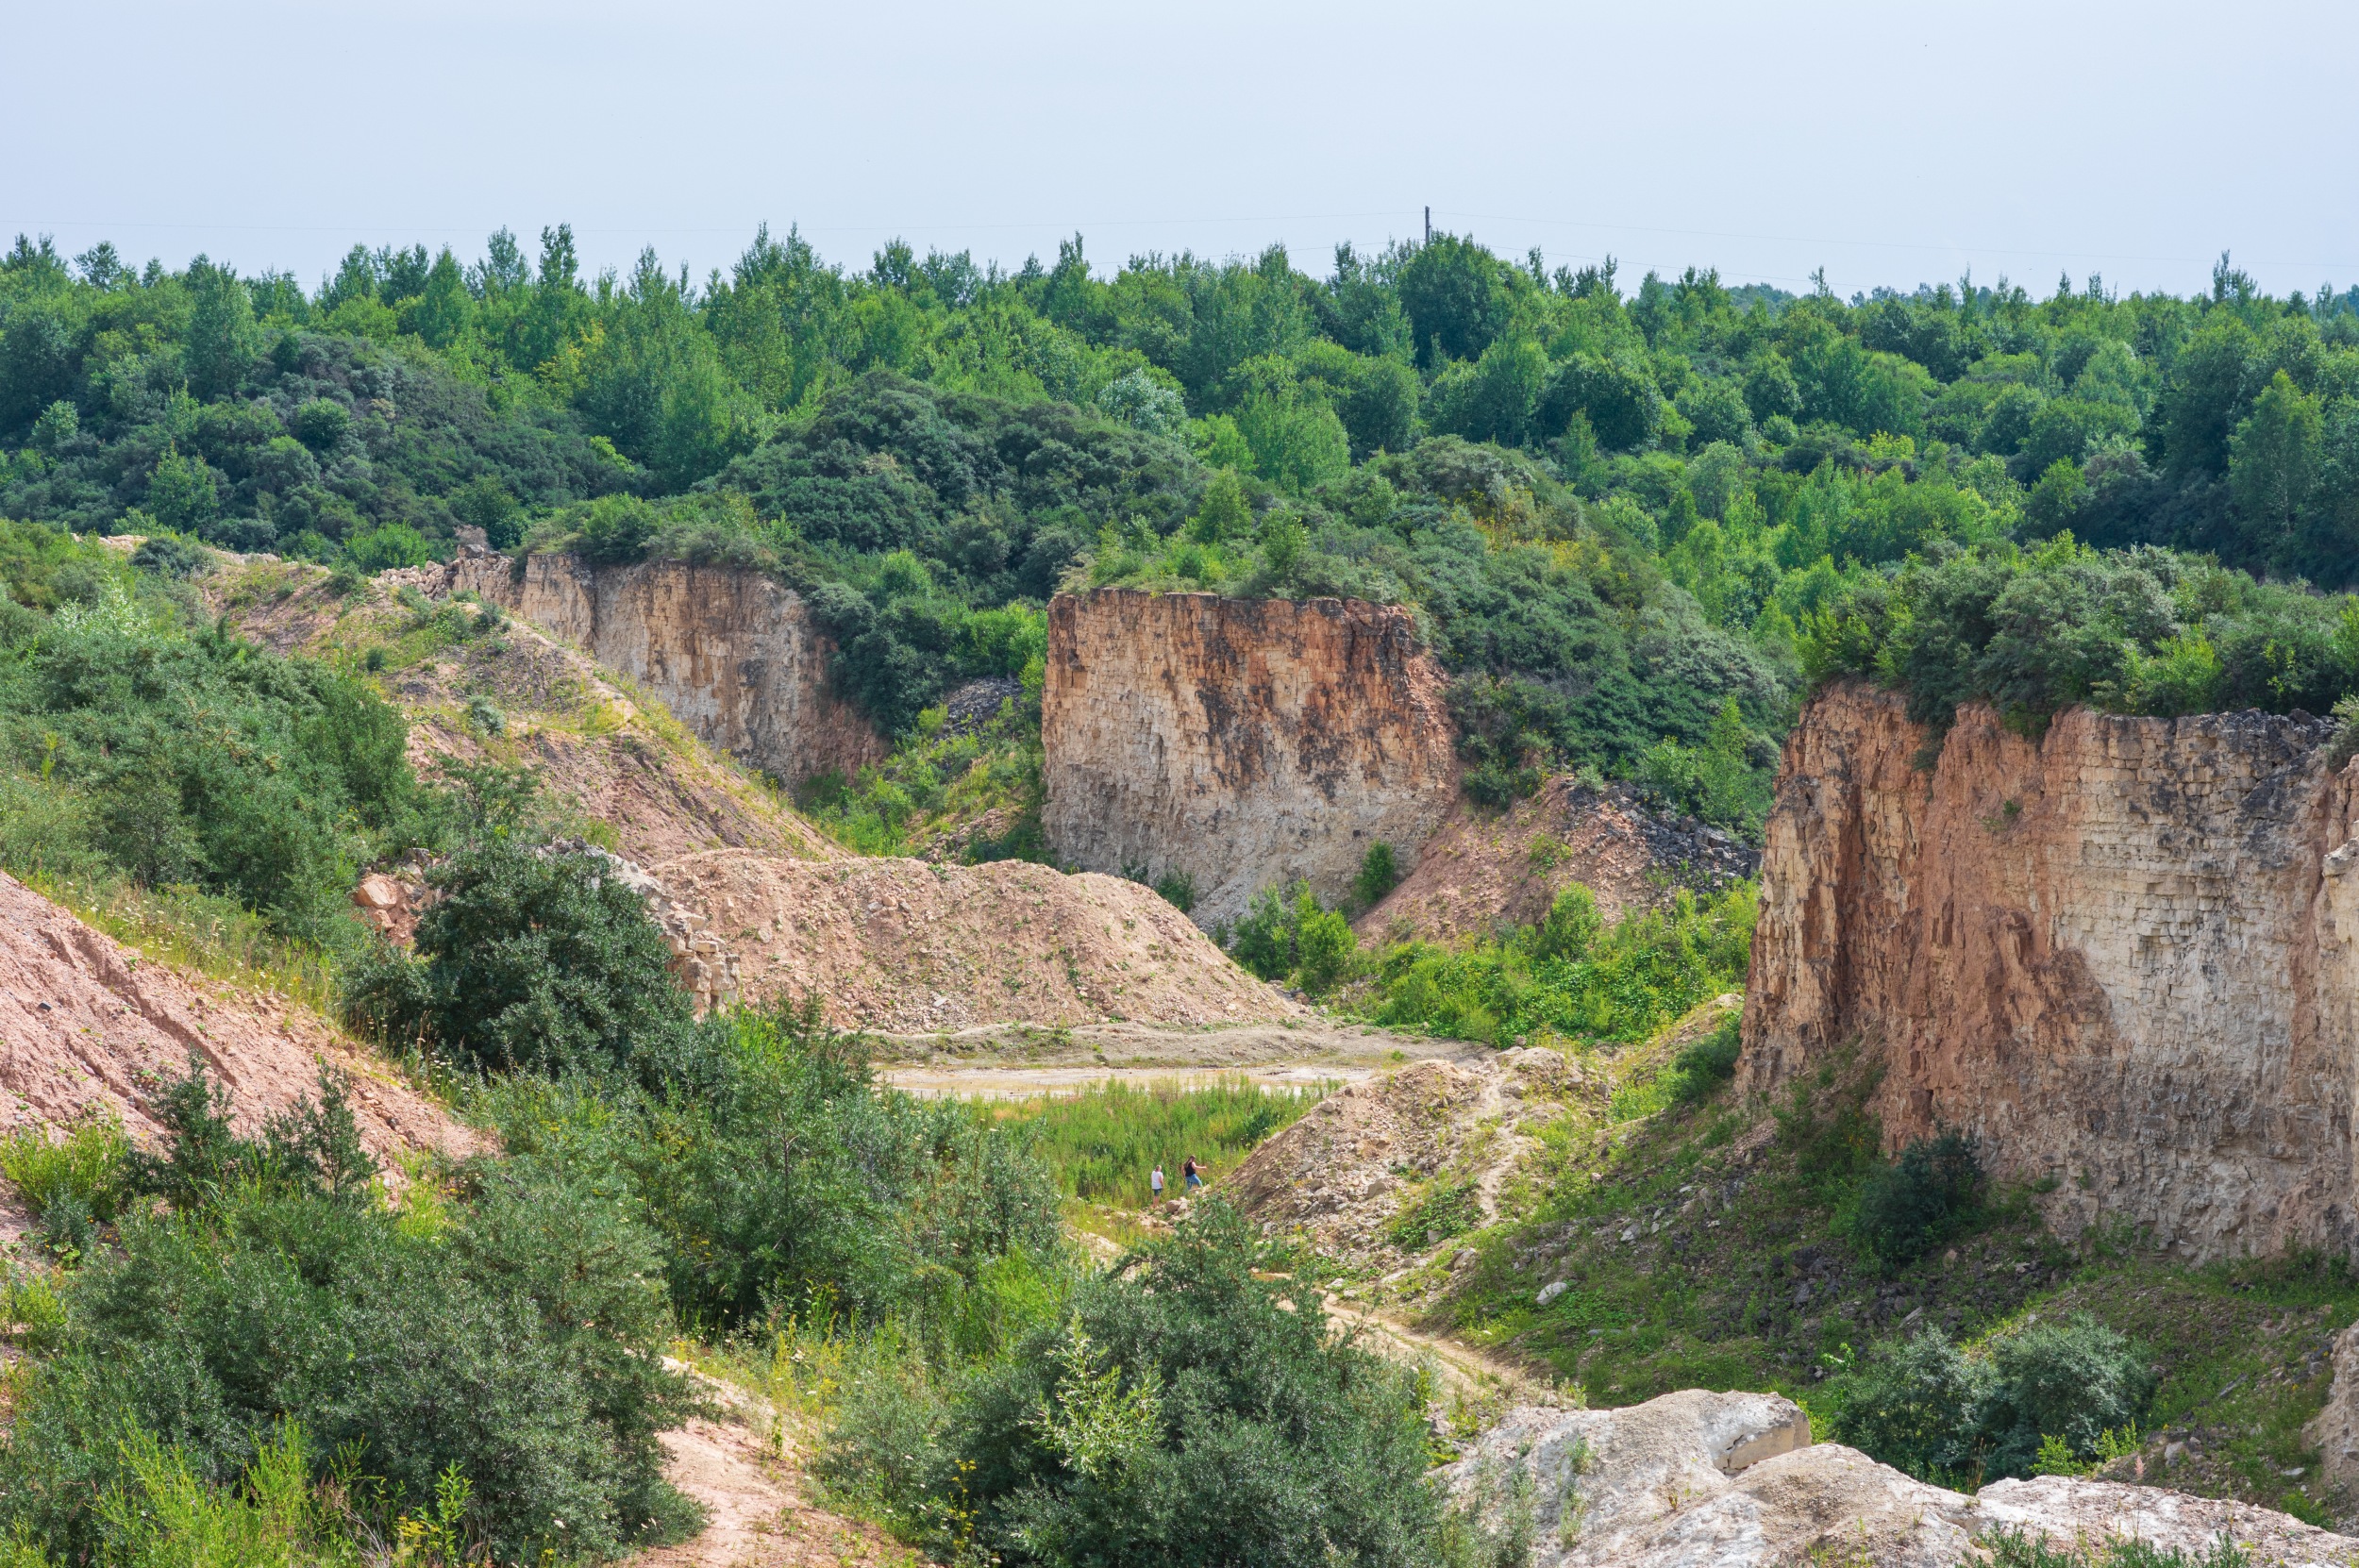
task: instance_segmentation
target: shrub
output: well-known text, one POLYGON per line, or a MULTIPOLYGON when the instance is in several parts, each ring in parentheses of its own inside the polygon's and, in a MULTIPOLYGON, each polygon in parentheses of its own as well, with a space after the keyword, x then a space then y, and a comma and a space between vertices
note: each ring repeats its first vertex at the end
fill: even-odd
POLYGON ((1686 1046, 1672 1063, 1673 1072, 1680 1077, 1674 1097, 1684 1102, 1700 1101, 1721 1085, 1733 1079, 1741 1054, 1741 1012, 1732 1011, 1722 1018, 1710 1034, 1686 1046))
POLYGON ((1909 1340, 1882 1348, 1855 1377, 1842 1405, 1837 1432, 1841 1440, 1920 1478, 1969 1482, 1983 1463, 1983 1414, 1994 1392, 1997 1374, 1986 1358, 1970 1358, 1937 1328, 1927 1328, 1909 1340))
POLYGON ((1193 876, 1184 871, 1173 870, 1167 872, 1153 883, 1154 891, 1166 902, 1184 914, 1193 909, 1196 898, 1196 890, 1193 876))
POLYGON ((1932 1139, 1914 1139, 1894 1161, 1871 1174, 1861 1186, 1846 1227, 1852 1243, 1871 1264, 1888 1276, 1943 1243, 1971 1217, 1979 1204, 1983 1176, 1970 1140, 1954 1130, 1932 1139))
POLYGON ((205 570, 210 556, 201 545, 176 535, 159 533, 146 538, 131 557, 133 568, 166 577, 178 579, 195 576, 205 570))
POLYGON ((495 1095, 494 1115, 510 1148, 554 1162, 584 1181, 633 1193, 663 1248, 662 1271, 678 1314, 698 1326, 726 1329, 775 1314, 834 1310, 869 1324, 901 1311, 930 1331, 959 1318, 959 1302, 992 1259, 1055 1249, 1056 1193, 1044 1170, 1006 1135, 986 1129, 955 1102, 920 1100, 878 1088, 866 1065, 861 1041, 827 1029, 815 1004, 709 1020, 672 1049, 661 1076, 646 1084, 512 1083, 495 1095))
POLYGON ((1366 962, 1375 979, 1359 1004, 1376 1023, 1420 1027, 1432 1034, 1504 1044, 1542 1029, 1573 1039, 1640 1041, 1707 998, 1744 984, 1756 904, 1749 885, 1740 884, 1716 898, 1702 900, 1681 891, 1668 909, 1632 913, 1609 930, 1602 930, 1587 891, 1575 885, 1561 892, 1545 923, 1453 951, 1418 942, 1401 942, 1366 962))
POLYGON ((1408 1252, 1420 1252, 1476 1226, 1481 1221, 1481 1207, 1476 1183, 1470 1178, 1436 1178, 1405 1206, 1383 1226, 1383 1234, 1395 1246, 1408 1252))
POLYGON ((184 1076, 164 1081, 155 1095, 150 1109, 169 1136, 164 1153, 134 1152, 125 1162, 128 1184, 142 1193, 163 1196, 177 1211, 197 1211, 238 1190, 286 1193, 352 1203, 373 1198, 377 1166, 361 1143, 343 1077, 322 1066, 317 1099, 302 1099, 289 1110, 267 1120, 260 1142, 243 1139, 232 1130, 230 1092, 208 1076, 202 1058, 192 1052, 184 1076))
POLYGON ((434 559, 432 547, 415 529, 405 524, 390 523, 376 528, 351 536, 345 542, 345 554, 355 569, 371 575, 388 569, 422 565, 434 559))
POLYGON ((384 951, 357 971, 347 992, 347 1013, 387 1039, 415 1039, 471 1067, 489 1072, 627 1071, 659 1076, 694 1027, 687 996, 670 979, 667 949, 640 895, 619 878, 612 861, 595 854, 538 847, 495 836, 454 856, 429 877, 443 897, 419 920, 413 959, 384 951))
POLYGON ((1215 1199, 1163 1240, 1079 1288, 1066 1322, 1040 1334, 962 1390, 944 1426, 938 1476, 962 1476, 981 1544, 1020 1564, 1250 1562, 1282 1568, 1346 1562, 1407 1567, 1428 1561, 1440 1504, 1425 1483, 1426 1436, 1414 1378, 1347 1341, 1330 1338, 1317 1287, 1256 1278, 1259 1243, 1250 1225, 1215 1199))
POLYGON ((113 1222, 128 1191, 126 1175, 131 1147, 119 1122, 108 1117, 88 1119, 53 1143, 42 1126, 21 1127, 0 1139, 0 1173, 17 1187, 36 1219, 45 1219, 52 1206, 62 1201, 74 1204, 89 1218, 103 1223, 113 1222))
POLYGON ((2019 1476, 2032 1474, 2045 1437, 2060 1438, 2075 1460, 2094 1458, 2105 1431, 2131 1427, 2144 1414, 2156 1386, 2152 1370, 2122 1336, 2082 1313, 2066 1322, 2043 1321, 1998 1339, 1989 1349, 1997 1379, 1979 1421, 1989 1445, 1989 1470, 1992 1475, 2019 1476))
POLYGON ((347 898, 359 863, 423 840, 426 804, 405 759, 406 726, 397 711, 360 678, 305 659, 282 659, 209 627, 188 628, 159 604, 133 596, 113 577, 102 579, 93 603, 64 605, 29 651, 0 662, 0 753, 43 782, 50 833, 38 853, 50 869, 121 878, 150 887, 185 882, 263 912, 279 932, 335 946, 359 935, 347 898))
POLYGON ((1342 913, 1324 909, 1307 885, 1299 883, 1286 892, 1268 887, 1256 895, 1246 916, 1229 932, 1228 949, 1238 963, 1259 977, 1275 982, 1293 977, 1307 993, 1323 995, 1352 972, 1357 960, 1357 939, 1342 913))
POLYGON ((1357 956, 1357 940, 1348 923, 1340 912, 1321 909, 1307 890, 1298 897, 1296 909, 1297 980, 1303 991, 1313 996, 1323 996, 1349 975, 1357 956))
MULTIPOLYGON (((0 1514, 73 1560, 114 1555, 131 1522, 100 1507, 113 1489, 142 1490, 142 1456, 174 1452, 198 1482, 226 1488, 294 1423, 322 1454, 343 1454, 348 1492, 420 1508, 454 1474, 473 1490, 467 1518, 497 1560, 607 1554, 678 1526, 693 1510, 661 1481, 658 1433, 686 1413, 687 1387, 660 1359, 672 1327, 647 1236, 609 1199, 578 1193, 543 1171, 512 1164, 469 1168, 442 1225, 419 1226, 377 1204, 283 1181, 229 1181, 211 1188, 190 1209, 125 1216, 119 1248, 91 1259, 69 1291, 62 1349, 22 1385, 11 1444, 0 1456, 0 1514), (143 1451, 133 1431, 161 1446, 143 1451)), ((216 1130, 183 1117, 159 1166, 200 1170, 219 1150, 183 1146, 216 1130)))
POLYGON ((1552 901, 1548 914, 1532 934, 1531 948, 1534 958, 1577 963, 1588 958, 1603 925, 1592 892, 1584 886, 1574 882, 1559 892, 1552 901))
POLYGON ((2108 1431, 2128 1430, 2144 1415, 2156 1387, 2152 1371, 2123 1337, 2082 1313, 2066 1322, 2037 1323, 1997 1338, 1978 1352, 1964 1352, 1933 1328, 1882 1352, 1854 1379, 1843 1400, 1836 1435, 1882 1460, 1920 1476, 1966 1482, 2033 1475, 2045 1443, 2084 1462, 2096 1457, 2108 1431))
POLYGON ((1353 884, 1353 897, 1362 908, 1370 907, 1382 900, 1401 880, 1394 849, 1388 842, 1380 842, 1372 845, 1365 854, 1353 884))
MULTIPOLYGON (((1235 961, 1261 979, 1273 982, 1284 979, 1295 968, 1296 920, 1299 898, 1274 887, 1262 890, 1251 902, 1246 914, 1230 928, 1227 942, 1228 950, 1235 961)), ((1299 888, 1300 894, 1307 895, 1308 888, 1299 888)))

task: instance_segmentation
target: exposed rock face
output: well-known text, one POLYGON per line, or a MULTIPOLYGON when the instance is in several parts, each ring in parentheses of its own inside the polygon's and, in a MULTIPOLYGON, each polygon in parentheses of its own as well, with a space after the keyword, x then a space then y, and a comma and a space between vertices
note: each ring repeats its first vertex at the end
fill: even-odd
POLYGON ((798 594, 756 571, 664 561, 597 567, 570 555, 533 555, 524 562, 521 577, 506 558, 470 554, 443 567, 420 570, 439 575, 427 592, 475 592, 586 650, 601 664, 637 682, 706 742, 791 782, 833 770, 849 772, 886 754, 886 743, 856 710, 829 694, 826 670, 834 647, 798 594))
POLYGON ((2303 1430, 2303 1441, 2320 1451, 2322 1477, 2328 1487, 2340 1493, 2346 1501, 2359 1501, 2359 1323, 2344 1329, 2335 1339, 2333 1353, 2334 1375, 2327 1402, 2303 1430))
MULTIPOLYGON (((387 670, 380 684, 410 720, 409 755, 413 769, 431 778, 446 761, 525 763, 535 769, 548 800, 615 829, 620 853, 644 865, 715 844, 810 859, 842 859, 847 854, 749 775, 749 770, 685 732, 653 697, 623 689, 582 652, 561 644, 526 620, 510 616, 497 629, 387 670), (498 736, 488 735, 471 715, 479 699, 492 705, 503 721, 498 736)), ((464 590, 503 607, 513 595, 512 563, 505 558, 463 553, 449 564, 385 572, 368 593, 352 597, 335 592, 325 569, 257 556, 198 581, 212 609, 254 641, 279 652, 335 656, 398 643, 413 616, 391 595, 404 585, 441 599, 464 590)), ((365 906, 373 924, 393 934, 392 906, 365 906)))
POLYGON ((2143 1486, 2057 1476, 1995 1482, 1972 1496, 1919 1482, 1843 1444, 1813 1444, 1807 1414, 1782 1395, 1687 1390, 1617 1410, 1566 1410, 1535 1406, 1514 1410, 1444 1475, 1461 1507, 1481 1511, 1499 1529, 1518 1466, 1531 1480, 1532 1568, 1749 1568, 1814 1561, 1874 1563, 1879 1568, 1944 1568, 1977 1560, 1975 1539, 2001 1530, 2043 1540, 2058 1550, 2125 1539, 2202 1559, 2224 1533, 2261 1562, 2313 1565, 2359 1564, 2359 1543, 2267 1510, 2143 1486))
POLYGON ((2359 842, 2351 837, 2359 770, 2328 775, 2319 723, 2248 712, 2167 720, 2066 712, 2037 743, 2007 731, 1988 708, 1965 708, 1930 773, 1914 765, 1926 738, 1894 695, 1851 683, 1815 697, 1788 741, 1767 838, 1745 1027, 1745 1082, 1770 1091, 1854 1039, 1886 1069, 1874 1103, 1892 1143, 1948 1126, 1976 1135, 1986 1165, 2007 1178, 2055 1178, 2047 1217, 2067 1235, 2103 1215, 2133 1220, 2192 1259, 2358 1242, 2350 1111, 2359 1048, 2359 842))
POLYGON ((1445 673, 1418 645, 1413 619, 1402 609, 1332 598, 1298 602, 1104 590, 1051 601, 1043 717, 1046 779, 1046 835, 1060 859, 1090 870, 1190 876, 1196 890, 1195 918, 1206 926, 1239 917, 1261 888, 1302 878, 1330 900, 1345 892, 1371 845, 1388 842, 1405 864, 1438 826, 1458 792, 1452 726, 1444 708, 1445 673))
POLYGON ((1616 784, 1599 792, 1561 775, 1547 780, 1533 795, 1496 813, 1461 800, 1396 890, 1353 922, 1363 939, 1382 939, 1398 931, 1439 942, 1490 934, 1544 920, 1555 896, 1575 881, 1590 889, 1607 921, 1669 904, 1681 887, 1715 892, 1757 871, 1759 855, 1732 836, 1690 819, 1668 818, 1648 809, 1628 785, 1616 784))

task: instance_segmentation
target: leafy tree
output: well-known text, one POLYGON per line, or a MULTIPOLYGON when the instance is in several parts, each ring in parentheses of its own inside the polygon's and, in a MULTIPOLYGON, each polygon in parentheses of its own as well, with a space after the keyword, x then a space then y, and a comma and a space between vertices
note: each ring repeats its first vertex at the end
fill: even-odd
POLYGON ((2317 482, 2323 425, 2318 401, 2297 387, 2283 369, 2279 371, 2252 405, 2252 413, 2238 423, 2230 441, 2229 479, 2239 509, 2248 524, 2264 539, 2276 541, 2296 531, 2317 482))
POLYGON ((1408 319, 1418 362, 1430 370, 1443 359, 1470 359, 1479 357, 1506 326, 1511 308, 1507 267, 1471 240, 1442 233, 1417 248, 1398 268, 1397 286, 1401 308, 1408 319))

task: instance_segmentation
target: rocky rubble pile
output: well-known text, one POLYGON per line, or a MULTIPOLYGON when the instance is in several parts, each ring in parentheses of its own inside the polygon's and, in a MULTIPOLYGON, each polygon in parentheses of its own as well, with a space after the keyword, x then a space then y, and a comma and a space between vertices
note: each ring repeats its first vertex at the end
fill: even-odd
POLYGON ((1319 1252, 1359 1269, 1394 1269, 1462 1230, 1496 1218, 1497 1187, 1533 1143, 1518 1127, 1553 1120, 1584 1080, 1579 1064, 1554 1049, 1528 1048, 1414 1063, 1382 1079, 1342 1089, 1260 1148, 1230 1177, 1228 1187, 1238 1207, 1274 1234, 1298 1234, 1319 1252), (1464 1191, 1432 1235, 1402 1235, 1397 1224, 1407 1207, 1444 1186, 1464 1191))
POLYGON ((2257 1561, 2295 1568, 2349 1568, 2359 1563, 2359 1543, 2272 1510, 2150 1487, 2061 1476, 1995 1482, 1972 1496, 1924 1483, 1841 1444, 1814 1444, 1806 1412, 1782 1395, 1687 1390, 1614 1411, 1528 1406, 1514 1410, 1443 1475, 1458 1505, 1500 1536, 1518 1529, 1518 1495, 1530 1501, 1531 1568, 1748 1568, 1817 1561, 1875 1563, 1876 1568, 1949 1568, 1983 1560, 1975 1545, 2002 1531, 2043 1540, 2057 1550, 2132 1539, 2201 1561, 2224 1534, 2257 1561))
POLYGON ((1759 854, 1732 835, 1695 820, 1656 811, 1627 783, 1596 790, 1562 775, 1547 780, 1533 795, 1496 813, 1462 800, 1397 888, 1353 922, 1364 941, 1412 935, 1437 942, 1482 936, 1544 919, 1554 897, 1574 882, 1589 888, 1608 920, 1666 904, 1681 887, 1715 892, 1755 874, 1759 854))
MULTIPOLYGON (((739 961, 711 926, 710 917, 673 897, 661 878, 633 862, 577 838, 551 843, 548 851, 588 854, 604 861, 614 877, 642 896, 671 954, 670 972, 692 996, 697 1015, 738 998, 739 961)), ((390 872, 369 874, 357 885, 352 900, 366 921, 398 945, 407 946, 413 942, 418 919, 440 896, 426 879, 437 859, 414 851, 390 872)))
POLYGON ((246 1137, 316 1090, 322 1065, 350 1076, 353 1109, 363 1143, 390 1168, 394 1151, 436 1147, 460 1158, 477 1151, 481 1142, 427 1096, 412 1090, 309 1010, 265 992, 242 989, 142 957, 5 875, 0 875, 0 1129, 40 1125, 64 1128, 91 1116, 116 1118, 142 1143, 160 1130, 149 1113, 157 1087, 186 1072, 192 1053, 233 1093, 235 1125, 246 1137))

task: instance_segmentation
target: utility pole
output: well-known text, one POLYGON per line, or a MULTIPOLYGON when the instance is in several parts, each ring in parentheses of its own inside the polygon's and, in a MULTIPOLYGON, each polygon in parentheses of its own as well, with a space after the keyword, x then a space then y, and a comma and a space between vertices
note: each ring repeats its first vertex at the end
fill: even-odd
POLYGON ((1424 207, 1424 242, 1429 246, 1431 240, 1431 210, 1430 205, 1424 207))

